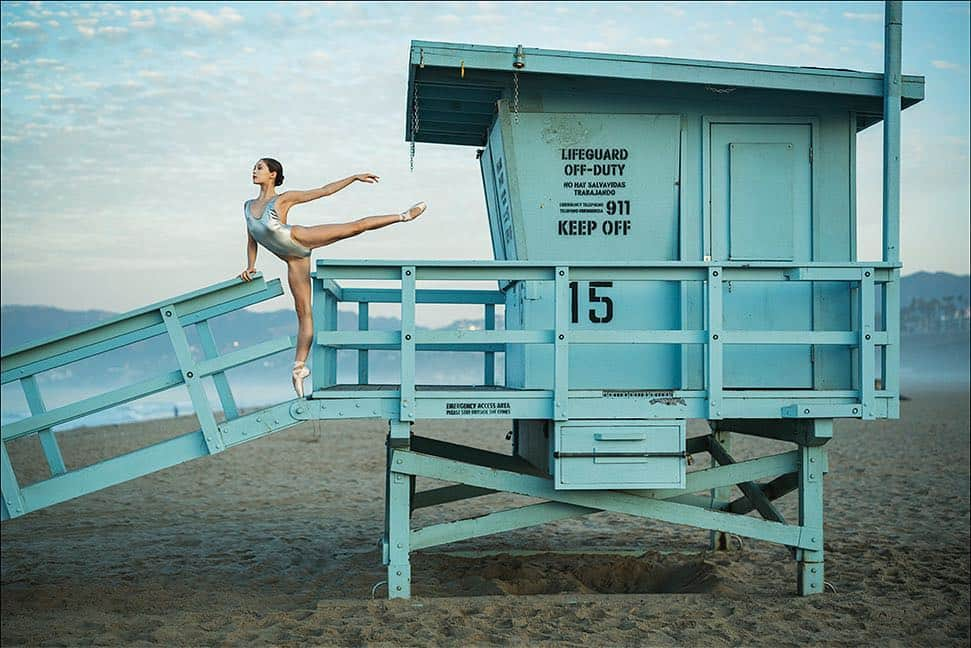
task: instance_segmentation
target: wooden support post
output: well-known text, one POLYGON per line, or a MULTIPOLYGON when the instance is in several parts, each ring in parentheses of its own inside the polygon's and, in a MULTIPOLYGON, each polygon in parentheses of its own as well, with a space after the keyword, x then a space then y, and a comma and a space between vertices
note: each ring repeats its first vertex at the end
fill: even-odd
MULTIPOLYGON (((240 416, 226 376, 224 372, 220 371, 212 374, 213 380, 226 420, 231 420, 240 416)), ((208 359, 214 359, 219 357, 218 349, 207 320, 196 323, 196 328, 204 355, 208 359)))
MULTIPOLYGON (((369 351, 366 349, 359 349, 357 356, 358 384, 363 385, 368 384, 369 378, 369 351)), ((358 307, 358 331, 369 331, 369 306, 368 302, 359 302, 358 307)))
POLYGON ((884 95, 883 112, 884 116, 883 161, 883 261, 897 263, 900 259, 899 241, 900 235, 900 183, 901 107, 902 4, 901 0, 889 0, 885 3, 884 78, 884 95))
POLYGON ((416 313, 416 270, 414 266, 401 267, 401 315, 400 368, 400 421, 415 421, 416 405, 415 367, 416 361, 415 321, 416 313))
POLYGON ((411 598, 410 540, 411 536, 410 522, 411 512, 411 485, 414 478, 410 475, 395 470, 393 454, 395 447, 407 447, 410 443, 410 422, 391 420, 387 446, 385 538, 385 553, 388 577, 387 578, 389 598, 411 598))
MULTIPOLYGON (((731 549, 728 535, 721 531, 714 530, 710 532, 710 549, 726 551, 731 549)), ((711 438, 721 445, 727 452, 731 452, 731 433, 727 431, 717 431, 712 433, 711 438)), ((710 490, 712 501, 722 501, 731 499, 732 489, 730 485, 718 488, 710 490)), ((716 467, 720 464, 712 454, 710 464, 712 468, 716 467)))
POLYGON ((724 376, 723 367, 723 343, 721 339, 723 323, 722 267, 710 267, 708 274, 707 283, 708 289, 707 294, 708 314, 707 367, 708 419, 715 420, 722 418, 721 406, 724 376))
POLYGON ((900 269, 893 269, 891 273, 891 279, 885 285, 883 304, 883 323, 888 337, 887 344, 884 348, 882 373, 883 379, 883 389, 893 396, 888 402, 887 418, 899 418, 899 386, 900 352, 900 269))
MULTIPOLYGON (((322 331, 338 331, 338 301, 336 296, 329 291, 325 290, 318 293, 318 299, 322 323, 322 331)), ((337 348, 324 348, 321 355, 322 367, 314 366, 313 370, 315 374, 319 372, 322 386, 332 386, 337 384, 337 348)))
MULTIPOLYGON (((484 355, 484 385, 490 386, 495 385, 495 352, 491 351, 487 351, 484 355)), ((485 304, 484 325, 484 330, 495 330, 495 304, 485 304)))
POLYGON ((824 446, 811 447, 800 446, 799 493, 799 524, 808 533, 812 534, 811 541, 815 549, 796 549, 797 571, 797 590, 800 595, 805 596, 823 592, 824 585, 823 492, 823 467, 826 463, 826 451, 824 446))
POLYGON ((859 307, 861 320, 859 346, 860 344, 859 367, 860 393, 863 419, 871 420, 875 418, 874 405, 875 393, 875 349, 873 337, 874 331, 875 303, 875 286, 872 268, 864 268, 860 285, 860 303, 859 307))
POLYGON ((569 384, 569 354, 568 335, 570 304, 569 277, 569 268, 565 266, 557 266, 554 277, 554 359, 553 392, 554 404, 553 408, 554 420, 561 421, 568 419, 569 384))
MULTIPOLYGON (((66 469, 54 432, 49 428, 39 431, 40 442, 52 476, 64 474, 66 469)), ((20 382, 32 416, 40 415, 47 411, 34 375, 23 378, 20 382)))

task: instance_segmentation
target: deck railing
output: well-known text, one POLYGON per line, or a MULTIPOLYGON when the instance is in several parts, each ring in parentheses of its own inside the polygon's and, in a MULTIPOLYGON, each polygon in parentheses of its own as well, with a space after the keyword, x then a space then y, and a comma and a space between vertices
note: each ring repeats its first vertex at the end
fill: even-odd
MULTIPOLYGON (((767 397, 767 391, 724 389, 724 346, 733 344, 846 346, 854 349, 854 390, 811 390, 816 403, 811 408, 793 407, 783 415, 794 418, 895 416, 899 401, 899 266, 886 263, 696 263, 664 262, 644 264, 598 262, 566 264, 529 261, 354 261, 320 260, 314 273, 315 345, 315 391, 336 385, 336 350, 357 349, 359 384, 368 384, 367 351, 378 349, 400 350, 401 420, 414 420, 416 350, 481 351, 486 354, 486 385, 496 352, 503 352, 507 344, 548 344, 553 346, 553 410, 556 421, 568 418, 569 382, 569 349, 571 344, 672 344, 705 346, 705 418, 729 418, 721 406, 728 390, 733 398, 767 397), (570 281, 633 281, 698 282, 704 285, 704 328, 672 330, 570 330, 570 281), (727 330, 723 324, 723 284, 728 281, 789 282, 845 282, 852 293, 852 325, 850 330, 727 330), (495 305, 505 303, 504 291, 518 281, 550 281, 555 285, 552 328, 498 331, 494 330, 495 305), (485 308, 485 330, 417 331, 414 323, 417 303, 482 304, 485 308), (368 305, 376 303, 401 303, 401 329, 397 331, 368 331, 368 305), (415 283, 420 280, 439 281, 499 280, 502 290, 418 290, 415 283), (337 331, 336 316, 339 302, 359 304, 359 331, 337 331), (400 282, 400 289, 341 288, 339 280, 375 280, 400 282), (882 331, 876 328, 875 311, 877 288, 883 288, 882 331), (881 389, 877 390, 876 348, 882 348, 881 389), (884 399, 883 407, 876 408, 876 397, 884 399)), ((798 397, 794 391, 775 390, 772 395, 798 397)), ((797 395, 806 399, 805 389, 797 395)))

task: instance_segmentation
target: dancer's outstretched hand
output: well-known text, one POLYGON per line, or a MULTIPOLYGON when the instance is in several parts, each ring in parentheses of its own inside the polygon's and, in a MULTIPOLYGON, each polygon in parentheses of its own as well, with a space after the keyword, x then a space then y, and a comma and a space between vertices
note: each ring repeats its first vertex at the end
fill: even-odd
POLYGON ((355 176, 356 180, 367 183, 376 183, 379 181, 379 177, 372 173, 363 173, 355 176))

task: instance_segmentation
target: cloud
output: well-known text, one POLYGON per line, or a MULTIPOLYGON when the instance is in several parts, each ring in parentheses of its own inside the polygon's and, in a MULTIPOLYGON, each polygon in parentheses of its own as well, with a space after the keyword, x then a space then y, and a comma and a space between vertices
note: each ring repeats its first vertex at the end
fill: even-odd
POLYGON ((185 7, 166 7, 159 10, 159 14, 163 15, 168 22, 181 22, 185 20, 192 22, 212 30, 221 29, 231 24, 237 24, 243 22, 243 18, 235 9, 228 7, 222 7, 218 13, 211 13, 204 10, 185 7))
POLYGON ((842 12, 843 17, 849 20, 856 20, 870 22, 879 22, 883 20, 883 15, 877 13, 842 12))
POLYGON ((825 33, 830 31, 830 28, 823 23, 810 20, 810 15, 806 12, 799 12, 788 10, 777 11, 777 15, 793 19, 793 24, 800 30, 812 33, 825 33))
POLYGON ((822 23, 805 20, 796 20, 795 23, 796 27, 804 31, 817 34, 829 32, 830 28, 822 23))
POLYGON ((638 38, 638 44, 658 49, 665 49, 669 48, 673 45, 673 41, 671 39, 660 37, 654 37, 650 38, 638 38))
POLYGON ((142 28, 149 28, 155 26, 156 21, 153 9, 146 9, 142 10, 138 9, 132 9, 129 14, 131 19, 130 26, 137 29, 142 28))
POLYGON ((39 23, 32 21, 24 20, 22 21, 17 21, 9 24, 8 27, 15 30, 26 31, 34 31, 39 29, 40 27, 39 23))
POLYGON ((496 13, 487 13, 485 14, 478 14, 471 16, 470 20, 475 23, 480 24, 498 24, 506 22, 506 16, 496 13))
POLYGON ((951 70, 960 69, 960 65, 956 63, 950 61, 942 60, 933 60, 931 63, 935 68, 940 69, 951 70))

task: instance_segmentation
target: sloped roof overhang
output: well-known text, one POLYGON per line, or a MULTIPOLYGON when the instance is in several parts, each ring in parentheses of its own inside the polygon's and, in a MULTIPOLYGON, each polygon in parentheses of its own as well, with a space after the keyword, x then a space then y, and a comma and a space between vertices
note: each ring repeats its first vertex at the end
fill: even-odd
MULTIPOLYGON (((622 83, 684 84, 713 88, 747 88, 768 91, 827 94, 836 102, 841 97, 857 111, 857 129, 861 130, 882 120, 883 74, 840 69, 782 66, 513 47, 421 41, 412 41, 410 54, 405 139, 411 141, 416 105, 415 96, 416 88, 419 125, 415 141, 422 142, 482 146, 496 109, 496 102, 511 85, 514 71, 524 76, 537 74, 609 79, 622 83)), ((924 99, 924 76, 902 75, 902 108, 906 108, 924 99)))

